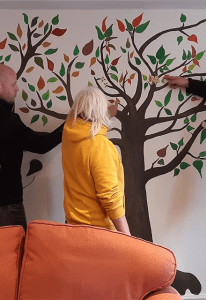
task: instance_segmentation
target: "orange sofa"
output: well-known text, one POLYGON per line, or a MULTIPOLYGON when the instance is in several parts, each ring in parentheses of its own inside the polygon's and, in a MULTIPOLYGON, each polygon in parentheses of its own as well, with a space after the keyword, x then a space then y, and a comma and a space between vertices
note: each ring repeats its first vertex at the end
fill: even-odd
POLYGON ((7 300, 115 300, 134 300, 138 299, 157 300, 175 300, 182 299, 178 292, 169 286, 174 280, 176 269, 176 261, 173 253, 165 248, 125 234, 91 226, 81 225, 76 226, 45 221, 32 221, 28 226, 26 238, 22 226, 8 226, 0 228, 0 239, 1 243, 0 252, 0 300, 7 300))

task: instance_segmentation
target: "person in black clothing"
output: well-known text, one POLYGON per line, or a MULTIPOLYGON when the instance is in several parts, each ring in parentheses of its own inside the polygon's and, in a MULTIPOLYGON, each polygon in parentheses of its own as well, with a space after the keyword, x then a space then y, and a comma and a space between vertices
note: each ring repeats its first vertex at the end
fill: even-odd
POLYGON ((11 68, 0 63, 0 226, 15 225, 22 225, 25 230, 27 225, 24 207, 23 204, 23 190, 21 176, 21 167, 24 150, 36 153, 44 154, 54 148, 61 142, 64 123, 51 133, 41 132, 36 132, 27 127, 21 120, 18 114, 14 113, 12 110, 18 89, 16 75, 15 71, 11 68))

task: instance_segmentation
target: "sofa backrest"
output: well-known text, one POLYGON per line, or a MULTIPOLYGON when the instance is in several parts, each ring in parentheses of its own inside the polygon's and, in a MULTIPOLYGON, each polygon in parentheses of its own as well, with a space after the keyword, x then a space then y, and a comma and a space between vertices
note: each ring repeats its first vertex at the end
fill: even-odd
POLYGON ((105 229, 82 225, 70 225, 44 221, 34 221, 29 224, 27 230, 24 256, 21 273, 18 300, 35 300, 39 299, 50 300, 103 300, 108 299, 110 300, 141 299, 150 292, 170 285, 174 279, 176 268, 176 263, 174 255, 171 251, 163 247, 117 232, 112 231, 105 229))
POLYGON ((3 227, 0 227, 0 300, 17 300, 17 295, 19 280, 19 275, 22 259, 23 252, 23 248, 25 233, 21 226, 7 226, 3 227))

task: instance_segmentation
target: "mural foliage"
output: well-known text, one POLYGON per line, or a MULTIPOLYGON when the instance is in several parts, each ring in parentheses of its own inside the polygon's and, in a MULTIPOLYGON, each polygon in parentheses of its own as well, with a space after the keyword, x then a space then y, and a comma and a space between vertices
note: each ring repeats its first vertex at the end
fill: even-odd
MULTIPOLYGON (((126 214, 132 236, 133 235, 152 242, 152 236, 147 203, 146 184, 152 179, 161 175, 171 172, 171 176, 178 176, 181 171, 191 167, 202 177, 201 173, 206 155, 206 150, 202 149, 200 153, 192 153, 191 148, 194 143, 202 143, 206 137, 206 131, 197 120, 197 114, 206 110, 203 100, 179 90, 177 96, 177 106, 174 111, 170 107, 173 91, 169 89, 163 77, 174 72, 184 77, 196 77, 202 81, 206 73, 196 73, 206 50, 196 51, 198 35, 186 33, 205 23, 205 19, 191 25, 185 15, 181 14, 179 24, 172 28, 164 29, 149 38, 141 44, 138 39, 140 35, 144 35, 151 23, 142 14, 131 20, 116 20, 111 25, 106 18, 94 28, 94 36, 81 48, 70 41, 69 45, 70 57, 64 53, 59 53, 59 63, 53 63, 52 55, 59 51, 58 46, 62 37, 67 32, 67 28, 62 28, 59 24, 59 15, 53 17, 49 24, 35 16, 30 21, 27 14, 23 13, 22 22, 0 42, 0 49, 4 51, 5 55, 0 56, 1 63, 10 64, 14 52, 19 54, 20 65, 17 71, 17 78, 22 81, 22 88, 21 95, 25 105, 19 109, 31 118, 31 123, 41 122, 44 127, 49 121, 50 117, 65 120, 67 113, 59 113, 52 109, 54 101, 68 101, 68 108, 73 104, 72 83, 80 74, 86 62, 89 62, 88 75, 88 85, 96 85, 109 97, 112 104, 118 98, 119 108, 116 117, 121 124, 120 128, 113 128, 118 134, 119 138, 111 138, 112 143, 120 147, 125 173, 126 214), (182 138, 171 141, 156 152, 156 159, 147 170, 145 166, 144 143, 176 132, 181 132, 182 138), (172 32, 175 37, 174 43, 178 43, 180 50, 181 62, 172 53, 168 53, 161 39, 158 46, 158 39, 165 37, 172 32), (38 82, 28 82, 27 75, 37 69, 40 74, 38 82), (155 103, 156 107, 153 116, 147 117, 146 114, 149 107, 155 103), (163 124, 165 128, 153 133, 148 133, 153 126, 163 124), (171 148, 174 154, 172 159, 167 163, 165 159, 169 148, 171 148), (42 69, 48 69, 51 75, 46 81, 41 74, 42 69), (161 99, 156 101, 156 93, 164 90, 165 96, 161 99), (187 39, 187 48, 181 48, 182 41, 187 39), (197 104, 191 108, 187 106, 190 101, 197 104), (116 45, 118 39, 122 42, 119 50, 116 45), (188 163, 187 157, 193 157, 193 163, 188 163), (185 132, 190 133, 189 138, 185 139, 185 132), (135 92, 131 97, 131 86, 135 92), (28 62, 32 62, 33 66, 28 67, 28 62), (57 38, 50 42, 50 37, 57 38), (57 87, 53 88, 55 83, 59 83, 57 87), (22 42, 24 36, 26 41, 22 42)), ((200 293, 200 285, 193 293, 200 293)))

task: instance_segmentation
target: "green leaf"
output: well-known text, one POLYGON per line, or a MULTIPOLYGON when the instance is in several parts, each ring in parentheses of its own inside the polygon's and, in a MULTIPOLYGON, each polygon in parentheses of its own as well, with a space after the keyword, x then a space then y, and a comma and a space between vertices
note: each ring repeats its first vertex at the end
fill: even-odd
POLYGON ((28 84, 29 89, 33 92, 35 91, 35 87, 32 85, 28 84))
POLYGON ((90 82, 88 82, 88 86, 92 86, 94 85, 90 82))
POLYGON ((19 52, 19 50, 15 45, 9 44, 8 44, 10 48, 14 51, 19 52))
POLYGON ((35 57, 34 60, 35 63, 43 69, 44 69, 43 60, 41 57, 35 57))
POLYGON ((187 128, 188 133, 189 132, 194 129, 192 126, 188 125, 187 128))
POLYGON ((44 33, 45 35, 48 30, 49 26, 49 24, 47 23, 44 28, 44 33))
POLYGON ((36 33, 32 36, 35 38, 37 38, 43 35, 41 34, 36 33))
POLYGON ((112 29, 113 24, 105 31, 104 36, 107 38, 111 36, 113 32, 112 29))
POLYGON ((147 76, 145 75, 143 75, 143 80, 146 81, 147 80, 147 76))
POLYGON ((206 155, 206 151, 202 151, 204 152, 200 152, 199 156, 200 154, 200 157, 205 157, 206 155))
POLYGON ((27 82, 26 78, 23 77, 21 78, 23 82, 27 82))
POLYGON ((115 66, 111 66, 111 69, 116 72, 118 73, 118 71, 116 67, 115 66))
POLYGON ((163 46, 163 44, 158 50, 156 54, 156 58, 159 59, 163 58, 165 55, 165 50, 163 46))
POLYGON ((99 40, 103 40, 105 37, 101 30, 98 26, 95 26, 95 28, 96 28, 99 40))
POLYGON ((55 16, 52 20, 52 24, 54 25, 57 25, 59 22, 59 15, 55 16))
POLYGON ((183 138, 178 142, 179 147, 180 146, 183 146, 184 145, 183 138))
POLYGON ((50 55, 56 53, 58 49, 58 48, 54 49, 50 49, 48 50, 43 54, 47 55, 50 55))
POLYGON ((177 150, 178 149, 178 145, 174 143, 169 142, 171 143, 170 144, 173 150, 177 150))
POLYGON ((50 82, 56 82, 58 79, 54 77, 50 77, 52 78, 48 79, 47 83, 50 82))
POLYGON ((28 97, 28 95, 23 89, 22 93, 22 97, 24 101, 27 101, 28 97))
POLYGON ((115 74, 111 74, 111 78, 117 81, 118 83, 118 78, 115 74))
POLYGON ((98 58, 100 53, 99 51, 99 47, 98 47, 95 53, 96 58, 98 58))
POLYGON ((174 59, 168 59, 166 62, 167 67, 168 66, 172 64, 172 62, 177 58, 172 58, 174 59))
POLYGON ((195 113, 191 118, 190 120, 193 122, 195 122, 197 119, 197 115, 195 113))
POLYGON ((0 56, 0 62, 3 58, 3 56, 0 56))
POLYGON ((62 62, 61 67, 59 74, 63 77, 65 74, 65 68, 63 63, 62 62))
POLYGON ((183 14, 181 14, 180 20, 182 23, 186 22, 186 18, 187 19, 185 15, 183 14))
POLYGON ((48 118, 44 115, 43 117, 42 115, 43 126, 48 122, 48 118))
POLYGON ((141 64, 141 60, 139 58, 135 57, 136 64, 139 65, 141 64))
POLYGON ((28 24, 28 16, 24 13, 22 13, 24 17, 24 20, 25 24, 28 24))
POLYGON ((37 23, 37 21, 39 17, 35 17, 32 19, 31 26, 32 27, 34 27, 37 23))
POLYGON ((180 35, 177 39, 178 45, 181 45, 179 44, 183 41, 183 37, 181 36, 180 35))
POLYGON ((198 60, 200 60, 203 56, 206 50, 204 51, 203 51, 197 54, 195 58, 198 60))
POLYGON ((6 55, 5 60, 7 62, 9 62, 11 57, 11 54, 7 56, 6 55))
POLYGON ((172 88, 167 94, 165 97, 164 102, 164 106, 167 106, 169 103, 171 98, 172 90, 172 88))
POLYGON ((202 179, 201 169, 202 170, 203 165, 203 161, 201 160, 196 160, 193 162, 193 166, 196 168, 199 173, 202 179))
POLYGON ((125 48, 120 47, 123 53, 126 53, 128 51, 124 49, 125 48))
POLYGON ((166 59, 170 54, 168 54, 159 59, 159 64, 163 64, 166 59))
POLYGON ((146 82, 144 85, 144 90, 148 87, 148 83, 146 82))
POLYGON ((126 25, 127 25, 127 29, 128 31, 132 31, 133 29, 133 28, 132 24, 127 21, 127 19, 125 19, 126 25))
POLYGON ((105 64, 109 64, 109 57, 107 53, 105 60, 105 64))
POLYGON ((52 106, 52 101, 51 100, 48 102, 47 103, 46 105, 47 107, 49 110, 52 106))
POLYGON ((37 121, 38 121, 39 117, 39 115, 36 115, 32 117, 31 124, 37 121))
POLYGON ((153 56, 148 55, 149 59, 150 59, 151 63, 155 65, 156 63, 156 58, 153 56))
POLYGON ((77 45, 76 44, 74 51, 73 50, 73 55, 77 56, 79 53, 79 49, 77 45))
POLYGON ((161 159, 157 162, 159 163, 157 164, 164 165, 164 160, 162 159, 161 159))
POLYGON ((172 176, 176 176, 180 173, 180 169, 176 168, 175 170, 174 168, 174 175, 172 176))
POLYGON ((192 73, 189 69, 187 72, 188 73, 192 73))
POLYGON ((190 60, 191 58, 191 53, 192 52, 188 51, 187 60, 190 60))
POLYGON ((49 98, 49 93, 50 95, 49 91, 49 89, 47 92, 42 95, 42 99, 44 100, 48 100, 49 98))
POLYGON ((206 137, 206 129, 203 129, 201 132, 200 143, 201 145, 203 141, 204 141, 206 137))
POLYGON ((13 40, 18 41, 15 35, 9 32, 7 32, 11 40, 13 40))
POLYGON ((145 31, 148 26, 150 22, 151 21, 147 21, 147 22, 138 26, 135 30, 136 33, 141 33, 145 31))
POLYGON ((64 101, 68 98, 65 96, 58 96, 56 97, 62 101, 64 101))
POLYGON ((169 69, 166 65, 165 67, 164 65, 163 70, 168 71, 169 69))
POLYGON ((155 101, 155 102, 158 107, 162 107, 164 105, 159 101, 155 101))
POLYGON ((184 170, 185 169, 189 167, 191 165, 185 162, 182 162, 180 165, 180 169, 184 170))
POLYGON ((184 121, 185 124, 189 123, 189 118, 187 116, 184 121))
POLYGON ((172 115, 172 112, 170 110, 165 108, 166 109, 164 109, 167 115, 172 115))
POLYGON ((191 65, 187 68, 191 71, 194 69, 195 65, 191 65))
POLYGON ((184 100, 184 96, 181 91, 181 89, 178 94, 178 99, 179 101, 183 101, 184 100))
POLYGON ((182 60, 186 60, 187 56, 185 50, 183 50, 182 60))

